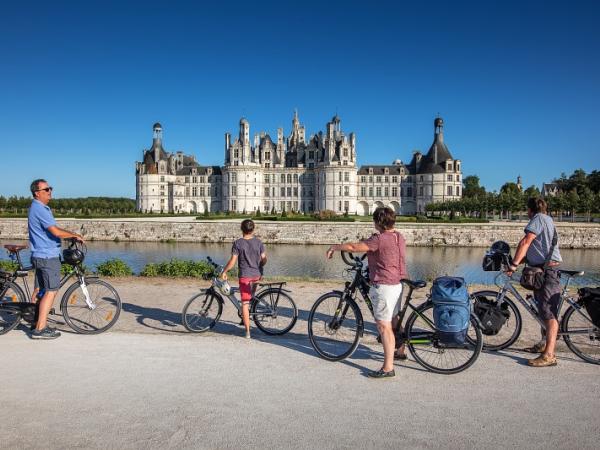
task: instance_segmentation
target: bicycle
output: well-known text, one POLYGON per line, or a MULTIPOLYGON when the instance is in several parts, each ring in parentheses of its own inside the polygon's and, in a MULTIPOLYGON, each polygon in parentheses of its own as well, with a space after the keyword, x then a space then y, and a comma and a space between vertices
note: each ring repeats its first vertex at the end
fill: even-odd
MULTIPOLYGON (((511 260, 506 257, 501 264, 502 269, 495 279, 495 284, 499 287, 499 291, 487 290, 476 291, 472 296, 476 310, 478 302, 483 302, 494 307, 499 307, 509 312, 509 317, 506 322, 498 332, 493 334, 484 334, 484 349, 496 351, 510 347, 520 336, 522 329, 522 318, 519 310, 510 295, 512 295, 539 324, 541 328, 545 330, 545 323, 539 316, 535 300, 532 294, 527 294, 524 298, 516 289, 514 284, 519 282, 511 276, 505 275, 511 260), (502 277, 506 277, 504 283, 499 282, 502 277)), ((559 321, 559 327, 558 338, 562 337, 569 349, 583 360, 595 364, 600 364, 600 328, 594 324, 581 301, 568 296, 567 291, 572 278, 585 275, 583 271, 559 270, 560 277, 567 277, 566 282, 562 290, 558 310, 559 317, 565 301, 570 305, 559 321)))
MULTIPOLYGON (((357 292, 361 294, 362 299, 373 315, 373 307, 368 293, 369 287, 368 269, 363 262, 366 255, 359 257, 347 252, 342 252, 341 256, 345 263, 350 266, 348 273, 353 274, 353 281, 346 281, 344 291, 335 290, 321 296, 312 306, 308 320, 308 333, 311 344, 317 353, 323 358, 330 361, 339 361, 351 356, 358 346, 365 329, 363 317, 357 302, 357 292)), ((430 299, 415 307, 411 302, 413 291, 426 286, 426 281, 403 279, 402 283, 409 288, 406 300, 398 313, 398 326, 395 331, 398 347, 405 343, 416 361, 429 371, 440 374, 455 374, 468 368, 476 361, 481 351, 483 343, 482 333, 472 313, 467 339, 463 345, 446 345, 441 342, 433 318, 433 304, 430 299), (403 330, 401 325, 408 308, 412 311, 403 330)))
MULTIPOLYGON (((106 331, 112 327, 118 319, 122 308, 121 300, 116 290, 107 282, 100 280, 98 276, 84 274, 83 262, 87 251, 86 246, 74 239, 65 239, 70 242, 68 247, 63 253, 63 265, 69 266, 70 270, 61 278, 59 290, 63 288, 71 278, 77 278, 65 291, 60 302, 60 309, 67 325, 79 334, 98 334, 106 331), (69 254, 69 258, 64 257, 69 254)), ((4 334, 15 328, 23 320, 32 324, 37 320, 36 303, 32 302, 32 297, 27 278, 28 272, 34 269, 29 266, 24 266, 20 252, 28 247, 24 245, 4 245, 10 256, 18 265, 16 270, 12 272, 0 271, 0 335, 4 334), (21 277, 25 292, 16 282, 21 277)), ((41 298, 44 293, 38 293, 37 297, 41 298)), ((55 314, 54 307, 49 313, 55 314)))
MULTIPOLYGON (((249 313, 256 326, 264 333, 270 335, 282 335, 291 330, 297 321, 298 313, 296 305, 292 298, 287 293, 292 292, 283 288, 286 282, 272 282, 270 283, 254 283, 252 291, 249 313)), ((232 302, 241 319, 242 306, 241 301, 237 299, 236 295, 239 291, 239 287, 232 287, 229 295, 222 294, 216 286, 217 277, 213 276, 210 287, 190 298, 184 307, 182 314, 182 321, 184 326, 188 331, 198 333, 207 331, 213 328, 219 320, 225 303, 223 296, 232 302)), ((220 274, 224 268, 214 263, 209 256, 207 260, 214 270, 214 275, 220 274)))

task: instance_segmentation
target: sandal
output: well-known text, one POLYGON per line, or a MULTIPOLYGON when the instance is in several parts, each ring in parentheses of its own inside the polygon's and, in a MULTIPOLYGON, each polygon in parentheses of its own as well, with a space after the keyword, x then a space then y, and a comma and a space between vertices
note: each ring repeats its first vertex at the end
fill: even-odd
POLYGON ((543 353, 545 350, 545 342, 538 342, 532 346, 522 349, 526 352, 531 353, 543 353))

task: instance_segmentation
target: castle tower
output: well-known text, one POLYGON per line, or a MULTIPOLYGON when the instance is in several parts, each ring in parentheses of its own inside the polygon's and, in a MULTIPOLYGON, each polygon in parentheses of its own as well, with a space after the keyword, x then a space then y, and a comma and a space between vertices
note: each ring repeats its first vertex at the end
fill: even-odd
POLYGON ((153 142, 152 149, 155 162, 156 162, 160 159, 162 147, 162 128, 161 124, 157 122, 153 126, 153 142))
POLYGON ((242 145, 242 152, 241 159, 243 164, 250 162, 250 142, 249 133, 250 129, 249 122, 245 118, 241 118, 240 123, 239 140, 242 145))

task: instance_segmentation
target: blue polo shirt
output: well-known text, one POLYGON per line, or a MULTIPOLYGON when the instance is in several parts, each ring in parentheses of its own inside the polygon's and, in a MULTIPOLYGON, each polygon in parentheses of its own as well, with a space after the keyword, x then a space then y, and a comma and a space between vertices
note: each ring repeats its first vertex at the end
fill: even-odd
POLYGON ((29 209, 28 220, 28 227, 31 255, 37 258, 55 258, 60 256, 61 240, 49 232, 48 227, 57 225, 50 208, 34 198, 29 209))

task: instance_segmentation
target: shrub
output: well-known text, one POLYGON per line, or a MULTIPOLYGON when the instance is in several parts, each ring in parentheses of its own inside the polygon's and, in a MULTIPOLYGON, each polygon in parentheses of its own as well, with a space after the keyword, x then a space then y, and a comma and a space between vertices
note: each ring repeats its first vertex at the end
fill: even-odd
POLYGON ((171 277, 182 277, 209 278, 215 275, 214 268, 206 262, 202 261, 196 261, 172 259, 172 260, 159 263, 151 263, 146 265, 140 273, 141 276, 150 277, 160 276, 171 277))
MULTIPOLYGON (((74 267, 68 264, 61 264, 61 275, 66 275, 70 274, 74 271, 74 267)), ((87 274, 91 272, 90 271, 88 267, 84 265, 81 266, 83 273, 87 274)))
POLYGON ((0 270, 3 270, 7 272, 14 272, 18 267, 18 263, 14 261, 10 260, 0 260, 0 270))
POLYGON ((119 259, 112 259, 97 265, 97 271, 99 275, 104 276, 118 277, 123 276, 129 276, 133 275, 132 269, 123 261, 119 259))

